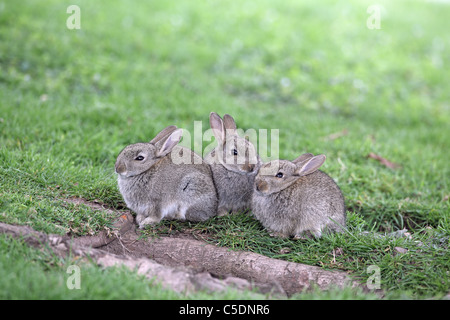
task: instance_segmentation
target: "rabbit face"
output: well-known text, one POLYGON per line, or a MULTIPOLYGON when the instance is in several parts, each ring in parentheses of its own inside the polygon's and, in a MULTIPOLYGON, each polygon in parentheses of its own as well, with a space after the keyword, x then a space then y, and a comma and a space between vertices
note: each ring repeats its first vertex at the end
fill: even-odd
POLYGON ((249 174, 254 172, 257 164, 258 160, 256 152, 254 145, 245 139, 238 136, 229 136, 226 140, 222 146, 222 158, 218 160, 227 170, 240 173, 245 173, 249 174))
POLYGON ((116 162, 115 167, 116 173, 123 177, 130 177, 138 175, 148 170, 160 159, 156 157, 156 147, 149 143, 138 143, 136 144, 130 145, 123 149, 119 155, 116 162))
POLYGON ((308 153, 300 156, 292 162, 287 160, 275 160, 262 165, 255 179, 255 190, 261 194, 270 194, 282 191, 290 186, 303 176, 313 173, 318 170, 325 161, 326 157, 323 155, 314 156, 308 153))
POLYGON ((238 173, 250 174, 255 172, 260 161, 256 151, 256 149, 252 143, 246 139, 241 137, 237 134, 235 121, 230 115, 225 114, 223 119, 216 113, 212 112, 210 115, 210 125, 218 144, 212 155, 218 163, 222 164, 227 170, 238 173))
POLYGON ((276 160, 265 164, 261 167, 255 179, 255 188, 256 192, 263 194, 270 194, 274 193, 279 192, 287 188, 297 181, 301 177, 295 173, 297 168, 295 164, 288 161, 280 161, 276 160))
POLYGON ((122 177, 132 177, 140 174, 148 170, 157 163, 164 157, 170 153, 180 140, 182 135, 182 130, 178 129, 174 126, 169 126, 161 131, 154 139, 148 143, 138 143, 130 145, 124 148, 118 157, 115 166, 115 171, 122 177))
POLYGON ((116 172, 122 177, 133 177, 142 173, 148 170, 152 167, 170 152, 177 145, 181 138, 183 131, 173 126, 169 126, 161 131, 153 140, 148 143, 138 143, 127 146, 122 151, 117 158, 116 165, 116 172))

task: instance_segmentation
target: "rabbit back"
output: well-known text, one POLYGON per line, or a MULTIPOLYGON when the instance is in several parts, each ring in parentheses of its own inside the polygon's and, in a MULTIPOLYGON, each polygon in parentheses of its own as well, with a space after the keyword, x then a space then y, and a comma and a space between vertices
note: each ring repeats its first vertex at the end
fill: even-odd
POLYGON ((202 221, 212 217, 216 214, 217 202, 217 195, 212 176, 211 170, 209 166, 202 162, 198 164, 175 164, 168 158, 166 165, 161 168, 154 179, 150 184, 154 197, 159 199, 162 218, 167 219, 177 219, 193 221, 202 221))

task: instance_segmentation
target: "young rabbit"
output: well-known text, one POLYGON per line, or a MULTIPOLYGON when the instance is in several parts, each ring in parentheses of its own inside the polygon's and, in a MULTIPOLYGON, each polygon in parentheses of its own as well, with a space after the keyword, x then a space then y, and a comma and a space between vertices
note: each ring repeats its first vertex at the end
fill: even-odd
POLYGON ((214 135, 219 145, 205 157, 205 162, 210 164, 214 181, 218 195, 218 215, 225 215, 230 212, 241 212, 250 209, 251 205, 251 199, 253 191, 254 179, 261 163, 260 159, 253 144, 246 139, 239 136, 236 130, 236 124, 233 118, 226 113, 222 119, 216 112, 211 112, 210 117, 210 125, 214 135))
POLYGON ((161 131, 155 138, 148 143, 138 143, 127 146, 119 153, 115 166, 115 170, 118 175, 118 183, 119 189, 128 207, 137 214, 136 221, 141 229, 148 224, 156 224, 162 219, 174 219, 196 221, 203 221, 217 214, 217 195, 209 165, 202 162, 201 158, 190 150, 177 145, 182 135, 182 130, 174 126, 169 126, 161 131), (174 156, 180 155, 187 151, 191 156, 192 163, 201 163, 199 164, 176 164, 172 161, 174 156), (193 162, 196 157, 200 158, 200 161, 193 162))
POLYGON ((252 211, 256 219, 260 221, 265 228, 271 231, 276 235, 284 237, 293 236, 298 239, 304 237, 309 232, 316 237, 321 237, 324 230, 341 232, 346 223, 346 213, 343 195, 333 179, 323 172, 318 170, 325 160, 325 155, 314 156, 308 153, 302 155, 293 161, 283 160, 276 160, 262 165, 255 179, 255 189, 252 200, 252 211))

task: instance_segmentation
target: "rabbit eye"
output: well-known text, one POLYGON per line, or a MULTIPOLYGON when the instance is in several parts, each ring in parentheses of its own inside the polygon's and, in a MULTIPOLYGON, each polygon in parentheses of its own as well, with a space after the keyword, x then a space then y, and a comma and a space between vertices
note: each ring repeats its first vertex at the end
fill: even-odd
POLYGON ((233 154, 234 155, 236 155, 234 156, 238 155, 238 151, 235 149, 232 150, 233 154))
POLYGON ((139 156, 135 158, 136 161, 140 161, 144 160, 144 157, 143 156, 139 156))
POLYGON ((283 173, 282 172, 278 172, 276 175, 277 178, 282 178, 283 177, 283 173))

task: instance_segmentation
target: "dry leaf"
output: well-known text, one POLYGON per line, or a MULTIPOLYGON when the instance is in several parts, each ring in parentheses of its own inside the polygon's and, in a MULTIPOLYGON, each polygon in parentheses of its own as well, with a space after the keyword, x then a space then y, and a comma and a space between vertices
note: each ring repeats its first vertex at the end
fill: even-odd
POLYGON ((291 249, 287 247, 280 249, 280 254, 286 254, 291 252, 291 249))
POLYGON ((394 250, 398 253, 403 254, 407 252, 409 250, 401 247, 395 247, 394 250))
POLYGON ((335 140, 348 134, 348 130, 347 129, 343 129, 342 131, 331 134, 323 138, 323 140, 335 140))
POLYGON ((343 248, 340 247, 336 249, 333 249, 335 255, 338 256, 343 255, 344 251, 343 252, 343 248))
POLYGON ((381 156, 371 152, 367 157, 367 158, 371 158, 378 161, 383 165, 391 169, 397 169, 401 167, 401 166, 386 159, 382 157, 381 156))

